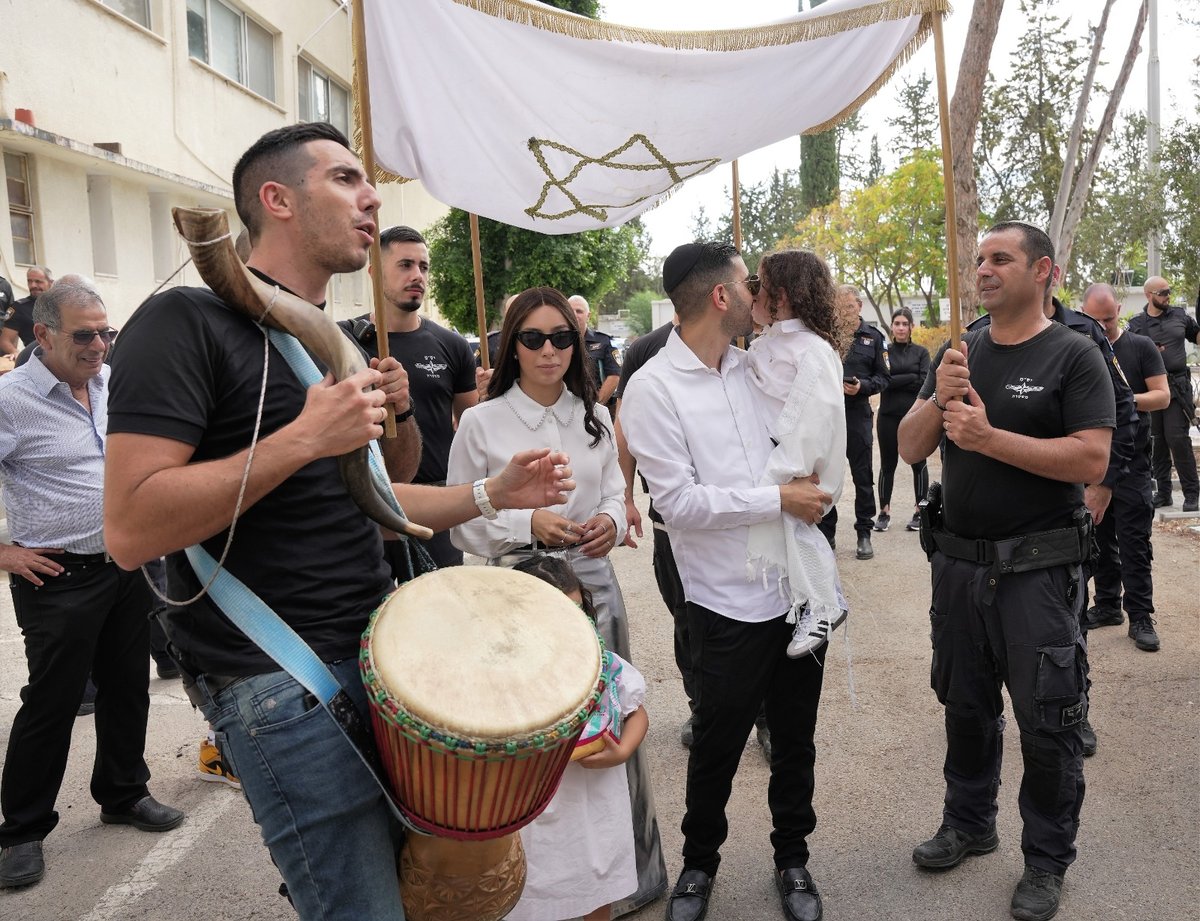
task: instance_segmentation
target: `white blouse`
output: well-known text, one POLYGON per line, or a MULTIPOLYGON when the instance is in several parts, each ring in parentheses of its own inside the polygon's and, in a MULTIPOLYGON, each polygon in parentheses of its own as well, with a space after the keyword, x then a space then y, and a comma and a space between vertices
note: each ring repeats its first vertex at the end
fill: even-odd
MULTIPOLYGON (((567 494, 566 504, 551 506, 549 510, 581 524, 601 512, 611 516, 616 525, 616 540, 619 545, 626 530, 623 477, 619 467, 609 412, 597 403, 593 414, 606 432, 593 448, 592 437, 584 429, 584 403, 564 386, 559 401, 547 408, 536 402, 514 384, 503 396, 474 405, 463 413, 449 453, 447 485, 455 485, 498 474, 516 452, 544 446, 567 454, 577 488, 567 494)), ((496 557, 533 541, 531 525, 533 509, 503 509, 492 522, 481 517, 451 529, 451 540, 458 549, 483 557, 496 557)))

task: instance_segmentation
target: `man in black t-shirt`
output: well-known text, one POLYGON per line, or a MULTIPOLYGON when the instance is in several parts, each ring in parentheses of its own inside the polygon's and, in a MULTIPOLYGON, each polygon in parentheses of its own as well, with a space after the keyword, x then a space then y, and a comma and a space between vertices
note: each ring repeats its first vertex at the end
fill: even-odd
MULTIPOLYGON (((419 469, 412 482, 444 486, 450 445, 461 413, 478 401, 475 380, 475 360, 465 338, 418 314, 426 291, 430 269, 429 252, 424 238, 413 228, 397 225, 381 232, 383 288, 388 328, 388 351, 407 370, 411 401, 422 443, 419 469)), ((338 324, 372 357, 379 357, 376 329, 369 315, 338 324)), ((437 532, 424 546, 439 567, 461 565, 464 555, 451 544, 448 531, 437 532)), ((384 546, 397 579, 408 570, 403 541, 386 541, 384 546)))
POLYGON ((1171 400, 1164 362, 1154 342, 1144 336, 1122 330, 1118 324, 1119 306, 1111 286, 1095 283, 1084 292, 1083 311, 1101 325, 1113 348, 1121 368, 1133 392, 1139 416, 1134 455, 1114 487, 1108 511, 1097 523, 1097 539, 1100 551, 1094 572, 1096 590, 1094 606, 1087 611, 1085 625, 1089 628, 1122 624, 1122 591, 1124 587, 1124 608, 1130 617, 1129 634, 1140 650, 1157 651, 1161 643, 1154 628, 1151 571, 1152 562, 1151 539, 1153 517, 1150 456, 1150 412, 1165 408, 1171 400))
POLYGON ((22 345, 28 346, 35 343, 33 313, 33 307, 38 297, 50 288, 54 280, 50 270, 43 266, 31 266, 27 271, 27 281, 28 295, 11 303, 3 316, 3 327, 0 331, 0 354, 16 355, 20 350, 22 345))
POLYGON ((1183 309, 1171 307, 1171 289, 1165 278, 1152 275, 1144 284, 1147 306, 1129 321, 1128 330, 1152 339, 1162 354, 1170 388, 1171 400, 1167 407, 1151 413, 1153 447, 1152 466, 1156 484, 1155 507, 1172 506, 1171 483, 1172 461, 1178 475, 1183 496, 1183 510, 1189 512, 1200 510, 1200 479, 1190 439, 1190 430, 1196 419, 1190 372, 1186 364, 1186 342, 1200 343, 1200 324, 1183 309))
POLYGON ((1045 317, 1042 303, 1053 272, 1053 246, 1042 230, 1017 222, 1005 222, 987 230, 979 246, 978 294, 992 321, 988 328, 966 333, 964 348, 948 349, 938 370, 933 399, 917 401, 900 427, 900 453, 909 464, 934 452, 945 435, 942 523, 922 531, 932 562, 932 687, 946 710, 945 811, 936 835, 913 850, 913 861, 922 868, 945 869, 999 846, 996 820, 1004 719, 1001 683, 1008 689, 1021 734, 1024 774, 1019 794, 1025 871, 1013 894, 1011 912, 1017 919, 1047 919, 1058 909, 1064 873, 1075 857, 1075 839, 1084 790, 1082 726, 1087 715, 1086 644, 1079 625, 1083 600, 1082 565, 1088 546, 1083 484, 1100 482, 1107 467, 1116 405, 1107 369, 1095 344, 1045 317))
MULTIPOLYGON (((253 592, 320 657, 363 722, 370 718, 357 662, 361 633, 391 583, 378 527, 360 512, 338 472, 336 459, 381 436, 386 412, 408 409, 407 376, 391 356, 338 382, 329 375, 306 390, 281 353, 253 320, 267 304, 231 307, 205 288, 174 288, 145 302, 125 326, 115 351, 110 390, 104 514, 107 550, 127 570, 167 553, 174 595, 197 599, 167 615, 167 633, 192 695, 216 733, 222 759, 237 776, 300 917, 347 920, 399 921, 403 916, 396 874, 395 833, 381 790, 328 711, 233 624, 200 587, 181 549, 197 543, 253 592)), ((379 198, 344 136, 326 123, 308 123, 278 128, 261 137, 240 159, 233 175, 236 205, 253 247, 245 265, 260 277, 312 305, 322 306, 331 274, 362 269, 374 234, 379 198)), ((412 518, 438 531, 502 507, 541 507, 558 502, 570 483, 566 457, 543 449, 521 453, 496 477, 455 488, 393 484, 394 493, 412 518)), ((415 441, 415 423, 400 424, 399 455, 415 441)))

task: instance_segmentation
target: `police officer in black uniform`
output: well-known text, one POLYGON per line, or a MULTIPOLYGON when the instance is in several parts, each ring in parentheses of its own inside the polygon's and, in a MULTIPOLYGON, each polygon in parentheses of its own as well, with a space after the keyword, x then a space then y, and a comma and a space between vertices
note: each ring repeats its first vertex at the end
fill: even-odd
POLYGON ((1186 365, 1185 341, 1197 343, 1200 338, 1200 325, 1182 309, 1170 307, 1171 290, 1165 278, 1153 275, 1144 285, 1147 302, 1143 312, 1130 319, 1128 329, 1153 340, 1163 355, 1172 400, 1166 408, 1151 413, 1153 448, 1153 474, 1158 487, 1153 504, 1157 507, 1172 506, 1171 483, 1172 460, 1178 474, 1183 495, 1183 512, 1200 511, 1200 481, 1188 431, 1193 423, 1195 411, 1189 372, 1186 365))
POLYGON ((1053 247, 1047 235, 1026 223, 1006 222, 987 230, 980 244, 977 282, 981 302, 993 320, 989 327, 966 332, 967 351, 948 350, 937 372, 933 398, 918 401, 900 426, 899 448, 906 463, 928 456, 946 439, 943 504, 927 500, 922 508, 922 542, 933 564, 931 685, 945 709, 946 746, 944 816, 936 835, 914 848, 913 861, 924 869, 949 869, 970 855, 989 853, 999 845, 996 821, 1004 720, 1001 681, 1007 687, 1019 729, 1024 772, 1019 794, 1025 871, 1014 892, 1010 909, 1017 920, 1049 919, 1058 909, 1065 870, 1075 858, 1075 840, 1084 790, 1082 726, 1087 713, 1086 644, 1080 625, 1083 602, 1082 564, 1092 543, 1082 484, 1101 480, 1108 465, 1115 402, 1105 361, 1093 343, 1045 317, 1044 296, 1053 276, 1053 247))
POLYGON ((1134 455, 1114 488, 1108 510, 1097 521, 1098 560, 1093 572, 1096 587, 1095 604, 1086 613, 1084 624, 1087 629, 1122 624, 1122 587, 1124 591, 1124 607, 1130 618, 1129 634, 1139 649, 1156 652, 1160 646, 1153 619, 1152 563, 1151 536, 1153 518, 1150 453, 1150 411, 1166 407, 1171 400, 1163 358, 1151 339, 1119 328, 1119 305, 1111 286, 1096 283, 1085 290, 1083 311, 1099 323, 1112 344, 1125 377, 1133 391, 1139 417, 1134 455))
MULTIPOLYGON (((872 464, 873 434, 873 412, 869 400, 870 396, 886 389, 890 381, 887 345, 882 333, 861 319, 862 300, 858 289, 851 285, 841 285, 838 290, 838 305, 848 323, 858 318, 858 324, 848 350, 843 358, 843 385, 847 432, 847 457, 855 489, 855 530, 857 535, 856 558, 863 561, 874 557, 871 536, 876 510, 872 464)), ((820 529, 833 547, 838 517, 836 507, 819 524, 820 529)))
POLYGON ((620 379, 621 369, 617 357, 617 353, 610 336, 602 332, 589 328, 590 306, 587 300, 581 295, 572 295, 568 300, 575 315, 584 343, 586 364, 592 371, 597 388, 597 402, 605 405, 614 414, 616 408, 614 398, 620 379))

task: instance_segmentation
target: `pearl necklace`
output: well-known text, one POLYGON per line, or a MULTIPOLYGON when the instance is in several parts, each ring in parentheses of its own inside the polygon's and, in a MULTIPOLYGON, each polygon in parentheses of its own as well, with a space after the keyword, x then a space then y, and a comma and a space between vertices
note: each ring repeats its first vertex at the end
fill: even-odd
MULTIPOLYGON (((538 431, 546 419, 546 415, 553 415, 553 406, 544 408, 542 415, 536 425, 530 425, 511 401, 507 392, 504 396, 505 402, 513 413, 524 426, 532 432, 538 431)), ((565 423, 559 423, 566 427, 570 427, 574 417, 576 403, 574 399, 571 402, 571 412, 565 423)))

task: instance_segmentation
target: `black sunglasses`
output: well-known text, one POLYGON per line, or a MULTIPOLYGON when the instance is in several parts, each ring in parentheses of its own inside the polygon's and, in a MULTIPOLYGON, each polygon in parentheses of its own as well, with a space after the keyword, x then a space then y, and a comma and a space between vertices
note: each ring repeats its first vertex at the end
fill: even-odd
POLYGON ((79 346, 85 346, 90 345, 93 339, 98 335, 105 345, 111 344, 117 336, 118 330, 113 328, 109 328, 101 330, 77 330, 69 333, 74 343, 79 346))
POLYGON ((1162 296, 1166 297, 1171 295, 1171 288, 1168 287, 1154 292, 1155 296, 1162 296))
POLYGON ((577 334, 570 330, 560 330, 550 333, 546 333, 539 330, 521 330, 516 335, 516 339, 529 350, 534 351, 540 350, 548 339, 556 350, 565 350, 575 345, 577 341, 577 334))

